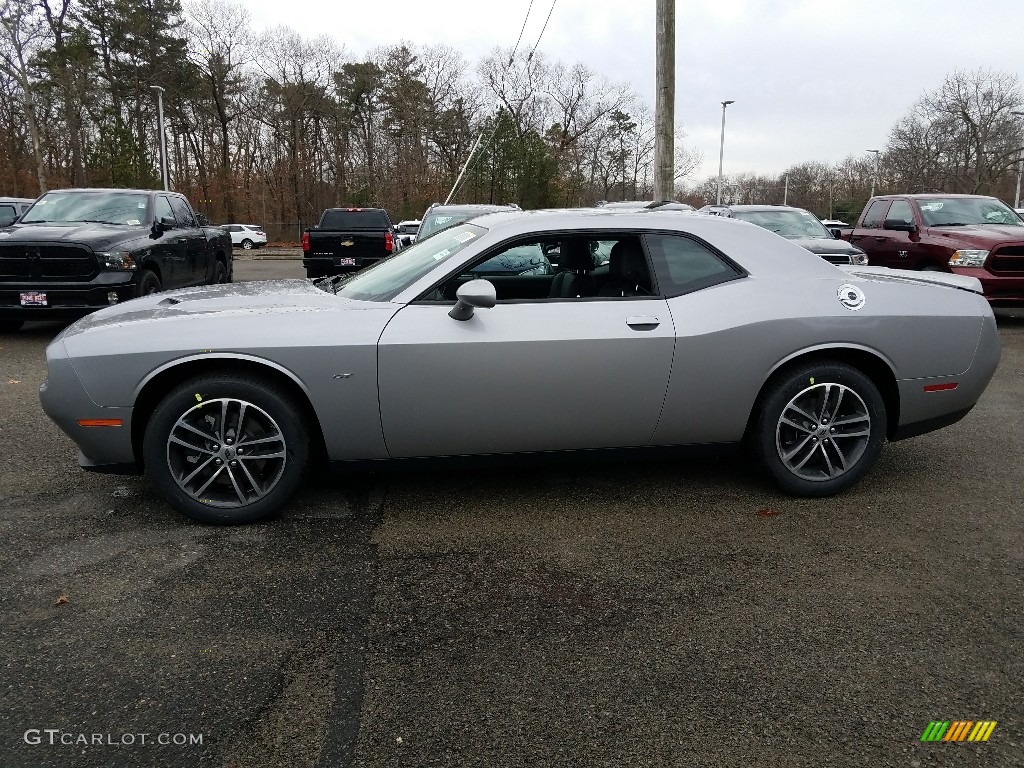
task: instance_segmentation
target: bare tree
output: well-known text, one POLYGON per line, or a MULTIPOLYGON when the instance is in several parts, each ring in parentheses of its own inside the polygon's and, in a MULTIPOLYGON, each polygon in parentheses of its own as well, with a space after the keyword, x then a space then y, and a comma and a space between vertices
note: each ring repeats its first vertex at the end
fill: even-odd
POLYGON ((35 94, 36 84, 29 63, 34 54, 46 40, 46 26, 37 6, 30 0, 1 0, 0 9, 0 70, 14 81, 21 92, 24 114, 31 140, 40 192, 48 190, 47 174, 42 149, 42 139, 37 116, 35 94))

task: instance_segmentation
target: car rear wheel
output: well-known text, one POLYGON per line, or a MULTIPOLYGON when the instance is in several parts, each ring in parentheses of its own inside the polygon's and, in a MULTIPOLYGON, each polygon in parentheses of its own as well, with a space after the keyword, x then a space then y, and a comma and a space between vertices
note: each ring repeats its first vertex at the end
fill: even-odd
POLYGON ((20 320, 0 320, 0 333, 15 333, 22 328, 24 321, 20 320))
POLYGON ((161 290, 161 284, 160 280, 155 273, 150 270, 143 270, 140 274, 137 291, 139 296, 144 296, 156 293, 161 290))
POLYGON ((241 524, 261 521, 277 515, 299 486, 309 461, 309 433, 300 415, 303 411, 286 392, 257 378, 223 374, 194 378, 171 391, 158 405, 146 428, 143 447, 146 474, 174 507, 192 519, 209 524, 241 524))
POLYGON ((838 362, 823 362, 802 367, 789 372, 770 385, 763 395, 753 436, 755 449, 763 465, 783 491, 798 496, 829 496, 845 490, 857 482, 874 464, 880 453, 886 430, 885 404, 875 384, 857 368, 838 362))
POLYGON ((252 240, 247 238, 242 240, 241 247, 246 250, 250 250, 254 248, 254 244, 252 240))

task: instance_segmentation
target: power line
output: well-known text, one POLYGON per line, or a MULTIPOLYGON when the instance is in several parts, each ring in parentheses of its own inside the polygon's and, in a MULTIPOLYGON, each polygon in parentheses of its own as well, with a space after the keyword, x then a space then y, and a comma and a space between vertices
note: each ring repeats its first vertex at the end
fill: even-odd
POLYGON ((526 15, 523 23, 516 43, 510 55, 508 67, 511 67, 514 59, 514 56, 517 51, 523 35, 528 20, 532 9, 533 0, 530 0, 526 15))
POLYGON ((552 3, 541 31, 533 48, 527 58, 527 62, 531 61, 534 54, 538 47, 549 22, 554 8, 558 0, 552 0, 552 3))

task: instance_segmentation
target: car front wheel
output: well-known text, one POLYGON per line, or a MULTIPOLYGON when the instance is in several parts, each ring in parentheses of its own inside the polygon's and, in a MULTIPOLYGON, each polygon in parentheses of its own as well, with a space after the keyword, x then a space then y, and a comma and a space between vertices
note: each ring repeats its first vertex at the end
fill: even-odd
POLYGON ((241 243, 241 247, 246 250, 250 250, 254 248, 254 244, 252 240, 248 239, 243 239, 241 243))
POLYGON ((143 447, 146 474, 174 507, 192 519, 209 524, 240 524, 257 522, 277 515, 299 486, 308 463, 310 439, 298 405, 286 392, 258 378, 223 374, 195 378, 173 389, 157 406, 146 428, 143 447))
POLYGON ((783 491, 797 496, 827 496, 841 492, 852 486, 873 466, 880 453, 886 430, 885 404, 875 384, 858 369, 837 361, 801 367, 782 376, 764 393, 753 436, 755 449, 763 465, 783 491))

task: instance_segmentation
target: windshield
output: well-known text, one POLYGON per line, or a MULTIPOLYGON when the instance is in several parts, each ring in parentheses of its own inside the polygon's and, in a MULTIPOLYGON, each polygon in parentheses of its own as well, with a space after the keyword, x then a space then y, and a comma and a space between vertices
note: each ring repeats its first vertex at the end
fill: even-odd
POLYGON ((814 215, 807 211, 795 211, 791 210, 781 211, 733 211, 733 217, 750 222, 776 233, 788 239, 834 239, 832 234, 828 231, 814 215))
POLYGON ((45 193, 26 213, 21 224, 49 223, 88 222, 119 225, 138 226, 147 221, 148 195, 143 193, 117 192, 56 192, 45 193))
POLYGON ((476 211, 463 211, 461 212, 452 212, 428 214, 421 223, 419 230, 418 239, 423 239, 436 232, 463 222, 479 213, 476 211))
POLYGON ((439 265, 459 252, 487 231, 482 227, 466 224, 451 229, 425 240, 418 239, 416 243, 402 250, 397 254, 336 284, 336 294, 347 298, 371 301, 388 301, 439 265))
POLYGON ((1011 209, 1000 201, 993 198, 967 198, 929 198, 920 200, 920 206, 925 224, 929 226, 995 225, 1024 226, 1024 221, 1011 209))

